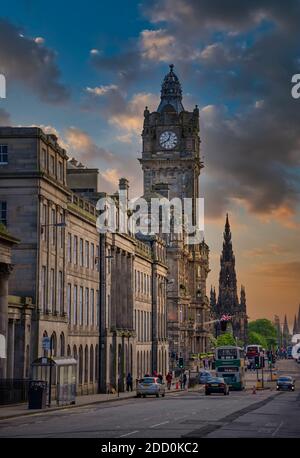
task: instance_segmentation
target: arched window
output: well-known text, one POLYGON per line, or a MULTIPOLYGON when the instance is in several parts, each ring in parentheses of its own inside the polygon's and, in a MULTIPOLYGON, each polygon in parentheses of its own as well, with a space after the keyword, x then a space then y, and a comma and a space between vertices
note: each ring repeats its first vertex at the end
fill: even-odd
POLYGON ((53 332, 51 338, 52 354, 53 357, 57 356, 57 341, 56 334, 57 333, 53 332))
POLYGON ((90 382, 92 383, 94 379, 94 352, 93 345, 91 345, 90 350, 90 382))
POLYGON ((80 344, 79 351, 79 383, 81 386, 83 379, 83 350, 81 345, 80 344))
POLYGON ((67 347, 67 356, 70 357, 71 357, 71 348, 69 344, 67 347))
MULTIPOLYGON (((43 338, 46 337, 48 337, 48 334, 46 330, 43 332, 43 338)), ((43 349, 43 356, 46 357, 47 355, 47 350, 43 349)))
POLYGON ((65 340, 64 333, 61 333, 60 338, 60 356, 63 357, 65 356, 65 340))
POLYGON ((89 371, 88 358, 89 351, 88 350, 88 346, 86 345, 85 349, 84 366, 84 383, 88 383, 88 375, 89 371))

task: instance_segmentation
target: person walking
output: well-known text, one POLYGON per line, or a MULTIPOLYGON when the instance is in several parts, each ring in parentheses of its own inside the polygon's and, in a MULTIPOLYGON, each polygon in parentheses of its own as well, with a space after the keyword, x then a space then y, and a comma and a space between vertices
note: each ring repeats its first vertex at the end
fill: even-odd
POLYGON ((129 372, 126 378, 126 382, 127 390, 128 392, 133 390, 133 388, 132 384, 133 380, 131 375, 129 372))
POLYGON ((184 373, 183 376, 183 389, 186 389, 187 377, 186 373, 184 373))
POLYGON ((172 373, 170 372, 169 371, 166 377, 167 385, 167 389, 169 390, 171 389, 172 377, 172 373))

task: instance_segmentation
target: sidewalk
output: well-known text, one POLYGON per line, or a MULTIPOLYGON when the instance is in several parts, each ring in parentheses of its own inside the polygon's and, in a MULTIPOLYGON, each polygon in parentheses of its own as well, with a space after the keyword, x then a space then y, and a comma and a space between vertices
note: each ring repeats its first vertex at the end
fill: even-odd
MULTIPOLYGON (((76 404, 73 405, 57 406, 54 401, 52 406, 44 409, 28 409, 28 403, 9 405, 0 406, 0 421, 6 419, 19 417, 31 415, 40 415, 59 410, 76 408, 106 402, 111 402, 115 401, 128 399, 133 398, 137 395, 135 390, 132 392, 127 392, 116 394, 97 394, 80 396, 76 397, 76 404)), ((176 393, 181 392, 186 390, 176 389, 173 385, 170 391, 166 390, 166 396, 176 393)), ((189 391, 193 391, 193 388, 190 388, 189 391)), ((199 389, 199 385, 197 388, 199 389)))

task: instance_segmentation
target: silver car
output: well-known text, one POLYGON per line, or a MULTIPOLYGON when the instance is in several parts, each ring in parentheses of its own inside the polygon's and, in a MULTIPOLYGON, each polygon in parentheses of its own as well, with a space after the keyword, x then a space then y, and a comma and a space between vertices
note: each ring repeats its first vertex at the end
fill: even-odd
POLYGON ((161 382, 159 378, 157 377, 145 377, 141 379, 140 379, 137 384, 137 397, 139 397, 143 396, 144 398, 149 395, 154 395, 157 397, 161 396, 164 397, 165 395, 165 384, 161 382))

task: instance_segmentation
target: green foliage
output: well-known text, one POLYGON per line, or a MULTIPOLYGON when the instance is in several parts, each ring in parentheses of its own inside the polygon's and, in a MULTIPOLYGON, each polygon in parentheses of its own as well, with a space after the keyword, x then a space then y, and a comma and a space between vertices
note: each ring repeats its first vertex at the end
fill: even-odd
POLYGON ((264 348, 268 348, 266 347, 268 346, 266 338, 260 334, 254 331, 249 331, 248 336, 248 344, 255 344, 260 345, 264 348))
POLYGON ((6 226, 2 223, 0 223, 0 233, 7 235, 8 233, 6 226))
POLYGON ((235 345, 236 345, 236 342, 232 334, 228 333, 225 333, 219 336, 218 336, 216 345, 218 346, 235 345))
MULTIPOLYGON (((277 341, 277 332, 275 327, 270 320, 266 319, 259 319, 257 320, 249 323, 248 329, 249 331, 249 338, 252 332, 256 333, 259 335, 264 339, 266 343, 265 348, 270 348, 276 345, 277 341)), ((250 344, 250 339, 249 342, 250 344)))

